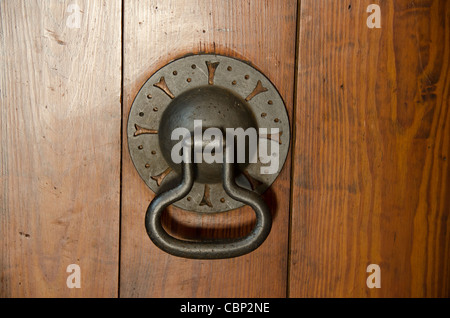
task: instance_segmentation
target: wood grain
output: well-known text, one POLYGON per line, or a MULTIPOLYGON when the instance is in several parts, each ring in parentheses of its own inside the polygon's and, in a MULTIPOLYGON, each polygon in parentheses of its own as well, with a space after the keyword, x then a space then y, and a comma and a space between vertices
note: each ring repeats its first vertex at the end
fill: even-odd
POLYGON ((120 102, 121 74, 121 1, 76 0, 81 10, 81 28, 70 28, 65 24, 71 13, 65 11, 73 1, 14 0, 0 2, 0 73, 1 141, 0 218, 1 229, 0 242, 0 297, 117 297, 118 275, 121 107, 120 102), (79 264, 81 269, 81 289, 69 289, 66 284, 68 264, 79 264))
POLYGON ((290 272, 290 297, 449 297, 450 293, 450 222, 450 171, 449 167, 450 139, 450 1, 329 1, 303 0, 301 4, 296 115, 296 137, 293 158, 293 198, 290 272), (380 3, 382 23, 381 29, 368 29, 366 7, 372 3, 380 3), (379 263, 381 270, 381 289, 366 288, 366 266, 379 263))
MULTIPOLYGON (((223 0, 187 1, 144 1, 126 0, 125 4, 124 43, 124 127, 134 98, 142 85, 156 70, 168 62, 189 53, 212 52, 239 58, 249 61, 269 77, 278 89, 286 102, 289 114, 292 112, 294 80, 296 16, 296 1, 227 1, 223 0)), ((206 261, 184 259, 171 256, 161 251, 152 244, 145 231, 144 216, 149 203, 154 196, 137 174, 128 154, 126 135, 124 130, 123 151, 122 210, 120 296, 125 297, 284 297, 286 293, 289 209, 290 165, 289 159, 280 176, 266 197, 274 213, 274 222, 271 234, 265 243, 255 252, 235 259, 206 261)), ((201 216, 170 207, 165 219, 165 225, 173 235, 186 238, 199 237, 234 237, 247 233, 251 228, 254 221, 253 211, 247 207, 221 215, 201 216)))

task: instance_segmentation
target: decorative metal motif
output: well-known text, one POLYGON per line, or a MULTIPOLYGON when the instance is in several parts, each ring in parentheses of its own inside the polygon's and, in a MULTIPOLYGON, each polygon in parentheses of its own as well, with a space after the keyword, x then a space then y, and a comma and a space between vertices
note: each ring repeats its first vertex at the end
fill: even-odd
MULTIPOLYGON (((140 176, 153 191, 158 194, 179 183, 181 176, 180 171, 174 170, 169 163, 163 153, 165 145, 161 145, 162 118, 171 103, 176 101, 178 96, 195 89, 201 89, 206 86, 221 88, 231 91, 247 103, 252 114, 253 120, 257 128, 267 128, 267 134, 260 134, 258 138, 264 138, 276 141, 279 145, 279 168, 277 174, 261 174, 261 168, 265 165, 259 161, 255 163, 249 163, 236 177, 237 186, 262 194, 273 183, 281 170, 288 152, 290 133, 289 121, 282 98, 272 83, 260 72, 249 64, 236 59, 219 55, 201 54, 188 56, 176 60, 166 65, 153 74, 142 87, 134 101, 129 116, 127 130, 129 149, 132 160, 140 176), (279 134, 271 134, 271 128, 279 128, 279 134)), ((173 203, 177 207, 187 210, 205 213, 222 212, 241 207, 244 203, 234 199, 225 191, 222 182, 200 182, 196 178, 189 193, 184 197, 173 203)), ((216 117, 222 110, 217 110, 216 117)))

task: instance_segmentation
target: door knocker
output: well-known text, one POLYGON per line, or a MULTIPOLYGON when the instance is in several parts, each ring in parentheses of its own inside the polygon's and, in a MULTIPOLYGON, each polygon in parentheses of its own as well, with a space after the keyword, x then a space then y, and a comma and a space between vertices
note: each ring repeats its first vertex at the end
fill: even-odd
POLYGON ((287 156, 290 140, 289 120, 283 100, 271 81, 249 64, 234 58, 218 55, 201 54, 187 56, 171 62, 154 73, 141 88, 134 101, 129 116, 127 130, 129 150, 133 162, 140 176, 156 196, 148 207, 145 218, 145 224, 149 237, 159 248, 173 255, 187 258, 204 259, 230 258, 246 254, 259 247, 269 234, 272 222, 270 210, 261 195, 266 191, 279 175, 287 156), (201 213, 223 213, 249 204, 256 213, 256 223, 249 235, 238 239, 193 241, 182 240, 169 235, 161 225, 161 216, 165 208, 171 204, 185 210, 201 213))

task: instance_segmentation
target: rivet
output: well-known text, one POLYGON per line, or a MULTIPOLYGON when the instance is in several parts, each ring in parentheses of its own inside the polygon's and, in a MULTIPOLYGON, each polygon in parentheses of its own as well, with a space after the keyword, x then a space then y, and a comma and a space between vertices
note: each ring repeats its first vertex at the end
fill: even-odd
POLYGON ((193 80, 191 78, 187 78, 187 82, 191 83, 190 82, 193 80))
POLYGON ((232 85, 236 85, 237 83, 237 81, 235 79, 232 83, 232 85))
POLYGON ((157 112, 158 110, 157 106, 156 108, 155 106, 153 109, 154 112, 157 112))
POLYGON ((196 65, 194 64, 192 65, 191 66, 192 69, 196 69, 196 65))
POLYGON ((280 121, 277 117, 274 121, 274 122, 278 123, 280 121))
POLYGON ((173 75, 175 76, 179 74, 178 73, 175 69, 175 71, 173 71, 173 75))
POLYGON ((244 79, 245 78, 247 80, 248 80, 250 76, 249 75, 245 75, 244 79))
POLYGON ((140 150, 144 149, 143 148, 143 145, 139 145, 138 148, 140 150))
POLYGON ((150 94, 148 94, 147 97, 148 99, 152 99, 152 95, 150 94))
POLYGON ((232 67, 230 66, 228 66, 227 69, 228 71, 232 71, 232 67))
POLYGON ((150 168, 150 164, 146 163, 148 164, 145 164, 145 168, 148 168, 146 169, 150 168))
POLYGON ((140 117, 143 117, 144 115, 143 111, 142 113, 141 111, 139 114, 140 117))
POLYGON ((261 116, 263 118, 265 118, 267 115, 267 113, 262 113, 261 116))
POLYGON ((151 153, 152 155, 156 155, 156 151, 153 150, 151 153))
POLYGON ((271 101, 270 99, 268 102, 269 105, 272 105, 273 103, 272 99, 271 101))
POLYGON ((225 201, 225 198, 221 198, 220 201, 222 203, 226 202, 225 201))

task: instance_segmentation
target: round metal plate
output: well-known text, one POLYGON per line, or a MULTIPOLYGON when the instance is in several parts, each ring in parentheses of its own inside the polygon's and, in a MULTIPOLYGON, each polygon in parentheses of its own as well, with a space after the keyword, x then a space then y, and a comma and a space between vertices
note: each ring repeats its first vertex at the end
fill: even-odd
MULTIPOLYGON (((167 107, 175 97, 194 88, 210 85, 216 85, 232 91, 240 96, 248 102, 257 122, 258 128, 267 128, 269 135, 272 128, 278 128, 280 132, 277 136, 268 135, 267 138, 279 143, 279 162, 277 174, 261 174, 261 169, 268 165, 259 161, 248 165, 246 170, 235 181, 241 186, 255 191, 260 194, 264 193, 276 179, 284 164, 288 153, 290 136, 289 120, 283 100, 274 85, 260 72, 248 64, 239 60, 225 56, 208 54, 187 56, 173 61, 163 67, 153 74, 142 87, 136 97, 130 110, 127 129, 129 151, 133 162, 139 174, 152 191, 158 193, 176 185, 180 178, 169 166, 162 155, 159 144, 158 131, 162 115, 167 107)), ((229 197, 225 192, 221 183, 207 184, 195 182, 190 194, 173 205, 185 210, 208 213, 226 211, 241 207, 243 204, 229 197)))

